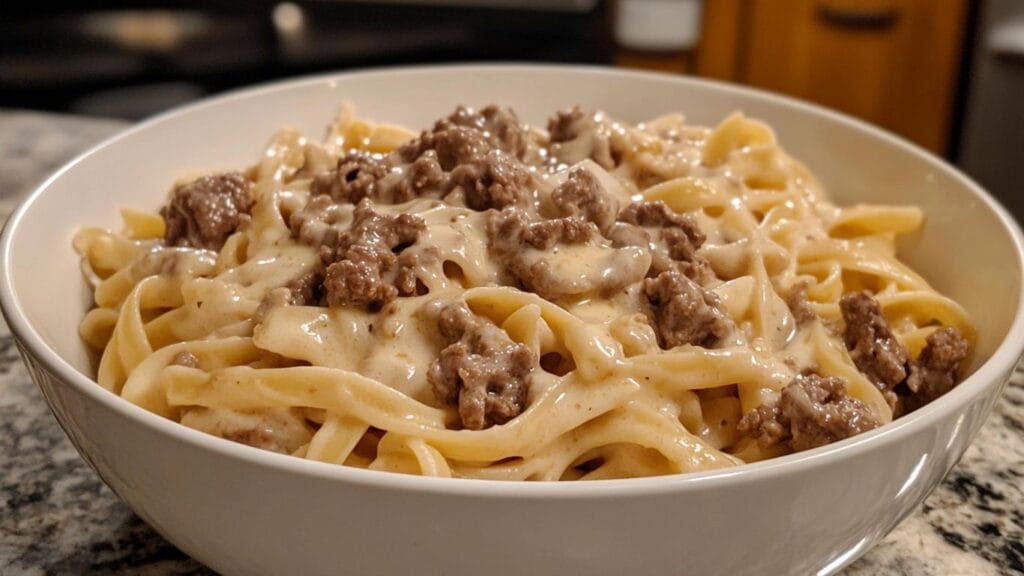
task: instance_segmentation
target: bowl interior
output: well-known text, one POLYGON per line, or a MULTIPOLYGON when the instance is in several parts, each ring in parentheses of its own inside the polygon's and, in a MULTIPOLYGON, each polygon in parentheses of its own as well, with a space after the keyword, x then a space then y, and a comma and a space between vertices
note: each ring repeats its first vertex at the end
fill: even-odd
POLYGON ((456 67, 452 68, 393 70, 303 80, 227 96, 155 119, 98 148, 48 182, 14 224, 7 267, 13 295, 28 323, 47 344, 82 374, 91 377, 90 359, 76 329, 92 301, 70 243, 73 231, 86 226, 119 226, 118 207, 157 210, 174 179, 191 172, 247 166, 254 162, 274 130, 290 125, 318 138, 341 101, 352 101, 362 116, 422 129, 461 103, 473 106, 495 103, 512 105, 526 122, 543 124, 554 111, 577 103, 586 108, 600 108, 621 119, 637 122, 671 111, 682 111, 692 123, 713 125, 735 109, 771 123, 783 147, 813 170, 837 203, 873 202, 921 205, 928 217, 923 231, 903 241, 900 255, 940 290, 965 305, 979 331, 974 368, 990 356, 1007 335, 1020 301, 1022 273, 1012 226, 1003 213, 970 182, 932 156, 859 122, 795 101, 725 85, 683 79, 600 70, 532 67, 456 67))

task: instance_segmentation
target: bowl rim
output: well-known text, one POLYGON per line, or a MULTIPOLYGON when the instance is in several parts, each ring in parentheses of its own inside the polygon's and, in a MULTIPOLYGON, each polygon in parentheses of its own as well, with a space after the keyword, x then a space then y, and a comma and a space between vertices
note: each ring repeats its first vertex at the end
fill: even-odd
POLYGON ((730 468, 666 476, 577 482, 535 482, 425 477, 354 468, 268 452, 212 436, 156 415, 112 393, 78 371, 46 344, 24 314, 11 278, 13 244, 23 219, 50 187, 83 160, 114 143, 193 111, 272 93, 307 88, 336 81, 388 75, 410 76, 453 73, 557 74, 620 77, 707 88, 775 104, 870 135, 923 160, 955 180, 991 211, 1010 235, 1020 270, 1024 273, 1024 236, 1014 218, 993 196, 964 173, 936 155, 892 133, 842 113, 795 98, 722 81, 588 65, 501 63, 448 64, 383 67, 301 76, 241 88, 165 111, 111 136, 70 160, 36 187, 9 216, 0 238, 0 306, 23 355, 30 355, 59 381, 122 417, 192 447, 256 465, 318 479, 406 492, 497 498, 564 499, 644 496, 698 490, 710 483, 722 486, 759 481, 821 466, 864 453, 885 442, 896 442, 935 424, 980 395, 984 389, 1012 373, 1024 349, 1024 290, 1018 299, 1016 313, 1004 340, 977 370, 948 393, 916 411, 876 429, 822 447, 730 468))

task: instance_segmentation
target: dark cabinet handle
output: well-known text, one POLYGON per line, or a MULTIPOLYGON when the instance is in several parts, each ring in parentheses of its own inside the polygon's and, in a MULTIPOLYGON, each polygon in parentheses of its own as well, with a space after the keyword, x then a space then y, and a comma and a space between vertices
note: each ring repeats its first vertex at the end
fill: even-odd
POLYGON ((894 8, 875 11, 864 11, 838 8, 819 3, 816 10, 816 16, 818 20, 831 26, 848 30, 861 31, 883 31, 892 28, 898 19, 898 11, 894 8))

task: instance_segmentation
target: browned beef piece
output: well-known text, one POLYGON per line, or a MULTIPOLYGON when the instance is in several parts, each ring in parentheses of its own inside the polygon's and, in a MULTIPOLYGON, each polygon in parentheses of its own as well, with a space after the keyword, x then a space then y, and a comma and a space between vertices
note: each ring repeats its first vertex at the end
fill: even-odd
POLYGON ((413 162, 428 151, 434 151, 437 157, 439 165, 444 171, 449 172, 459 165, 480 159, 494 148, 483 133, 472 128, 457 126, 452 126, 438 131, 422 133, 419 137, 400 147, 397 151, 398 157, 407 162, 413 162))
POLYGON ((825 445, 877 427, 880 423, 862 402, 847 395, 844 380, 834 377, 825 377, 812 373, 799 375, 783 389, 777 401, 764 404, 745 414, 738 426, 738 432, 757 439, 764 447, 784 443, 795 451, 801 451, 825 445))
POLYGON ((489 106, 478 112, 461 106, 450 116, 437 122, 432 130, 423 132, 419 137, 402 146, 389 157, 389 162, 396 164, 407 163, 405 177, 390 183, 390 201, 403 202, 422 195, 427 191, 438 191, 449 203, 465 205, 474 210, 498 209, 525 203, 531 193, 532 177, 522 160, 534 145, 527 132, 510 109, 494 106, 489 106))
POLYGON ((551 200, 560 216, 581 216, 588 221, 593 222, 603 233, 607 233, 615 222, 618 210, 618 201, 608 194, 590 171, 578 168, 572 170, 565 181, 552 192, 551 200))
POLYGON ((253 316, 252 320, 256 324, 263 323, 268 313, 275 308, 287 306, 321 306, 325 296, 325 267, 317 266, 311 270, 293 279, 284 286, 269 290, 264 296, 253 316))
POLYGON ((365 199, 355 207, 350 227, 340 234, 331 261, 342 259, 347 251, 353 246, 360 245, 374 250, 392 252, 415 242, 419 234, 426 229, 422 219, 414 215, 403 213, 396 216, 389 216, 376 211, 372 202, 365 199))
POLYGON ((492 147, 499 149, 521 160, 528 153, 531 143, 526 128, 522 125, 514 111, 506 106, 489 105, 478 111, 460 105, 449 117, 436 122, 434 132, 442 131, 456 126, 470 128, 482 133, 492 147))
POLYGON ((415 215, 403 214, 392 217, 377 212, 369 200, 363 199, 355 209, 351 227, 342 233, 332 252, 329 247, 321 246, 322 256, 326 255, 331 264, 327 267, 323 284, 328 305, 346 305, 378 307, 400 295, 399 288, 394 285, 394 274, 398 273, 399 253, 408 246, 414 243, 425 227, 424 221, 415 215))
POLYGON ((599 236, 599 232, 593 224, 578 217, 570 217, 546 220, 534 220, 524 210, 508 209, 501 212, 493 212, 488 215, 487 225, 489 238, 492 248, 502 256, 519 252, 526 246, 542 250, 549 250, 560 242, 571 243, 583 243, 599 236))
POLYGON ((801 285, 792 291, 787 298, 786 302, 798 326, 812 322, 818 317, 807 297, 807 286, 801 285))
POLYGON ((316 175, 310 185, 310 192, 315 195, 325 194, 330 196, 335 202, 344 203, 357 203, 364 198, 368 197, 375 200, 379 199, 378 182, 388 174, 388 168, 383 160, 364 152, 352 151, 339 159, 336 168, 316 175))
POLYGON ((398 257, 394 283, 399 296, 421 295, 426 293, 426 287, 420 283, 416 273, 426 267, 431 266, 439 262, 441 257, 441 251, 435 246, 428 246, 419 250, 413 251, 406 250, 401 252, 398 257))
POLYGON ((448 200, 456 202, 460 197, 465 205, 474 210, 501 209, 511 206, 524 204, 529 198, 532 177, 522 164, 509 155, 499 150, 492 150, 482 155, 462 163, 452 169, 450 175, 449 185, 452 190, 448 200))
POLYGON ((645 227, 654 227, 658 228, 671 227, 680 227, 693 237, 694 244, 698 247, 704 242, 705 238, 693 218, 685 214, 681 214, 674 211, 662 201, 643 201, 632 203, 623 209, 619 215, 621 221, 645 227))
POLYGON ((186 184, 178 186, 173 190, 169 203, 159 211, 166 221, 165 242, 168 246, 181 246, 217 250, 223 246, 227 238, 249 219, 252 202, 250 195, 251 183, 239 172, 228 172, 219 174, 201 177, 186 184))
POLYGON ((289 224, 292 233, 301 243, 317 248, 324 263, 329 264, 334 261, 339 242, 349 225, 348 210, 345 206, 335 203, 329 195, 319 195, 310 199, 302 209, 291 214, 289 224))
POLYGON ((436 151, 432 150, 427 150, 414 161, 405 168, 404 176, 391 187, 390 194, 390 201, 397 203, 402 203, 436 192, 438 196, 449 188, 448 176, 440 166, 436 151))
POLYGON ((955 386, 958 371, 969 350, 969 344, 956 328, 946 327, 933 332, 926 340, 926 345, 918 357, 910 365, 910 374, 906 383, 910 395, 902 398, 901 412, 909 412, 943 395, 955 386))
POLYGON ((697 251, 704 242, 706 238, 693 218, 689 215, 676 213, 662 201, 653 202, 636 202, 629 205, 620 212, 619 219, 624 222, 648 228, 656 228, 661 229, 662 238, 666 240, 669 255, 672 259, 690 261, 694 259, 697 251))
POLYGON ((526 406, 531 375, 537 360, 527 346, 512 341, 504 331, 489 321, 474 314, 463 302, 449 304, 441 310, 438 322, 439 332, 450 344, 442 350, 439 357, 429 368, 428 379, 437 398, 444 403, 457 406, 463 428, 477 430, 505 423, 520 414, 526 406))
MULTIPOLYGON (((697 252, 706 239, 695 219, 688 215, 676 213, 662 201, 653 202, 635 202, 624 208, 619 214, 619 220, 627 225, 638 226, 652 231, 656 230, 660 242, 656 242, 653 247, 650 276, 655 276, 667 270, 676 269, 701 284, 705 284, 714 279, 714 273, 706 259, 697 252)), ((629 229, 621 226, 617 232, 619 242, 629 242, 622 233, 629 229)))
POLYGON ((599 232, 594 224, 577 217, 567 217, 555 219, 539 221, 530 224, 523 232, 521 237, 523 242, 528 245, 541 250, 551 250, 557 243, 574 244, 581 244, 589 241, 598 236, 599 232))
POLYGON ((569 164, 574 164, 586 158, 590 158, 605 169, 613 169, 618 163, 619 151, 613 150, 607 129, 595 115, 584 113, 578 106, 566 111, 560 111, 550 120, 547 127, 550 137, 550 156, 557 161, 569 164))
POLYGON ((908 355, 906 350, 898 341, 892 332, 876 300, 868 292, 852 292, 843 295, 840 300, 840 309, 845 323, 844 340, 855 365, 882 391, 890 405, 894 405, 896 398, 893 389, 907 377, 907 369, 908 355))
POLYGON ((733 328, 733 321, 720 309, 718 300, 714 293, 706 290, 677 270, 668 270, 653 278, 649 278, 644 281, 644 292, 652 306, 651 321, 655 325, 661 347, 669 349, 686 344, 708 347, 714 346, 718 341, 730 334, 733 328))
POLYGON ((536 251, 551 251, 558 245, 584 244, 600 237, 600 233, 595 225, 577 216, 547 220, 534 220, 524 211, 516 209, 507 209, 499 213, 494 211, 488 215, 487 230, 491 254, 501 263, 509 274, 525 288, 538 294, 546 299, 554 300, 566 295, 589 291, 610 292, 639 279, 640 271, 637 278, 631 278, 618 274, 597 280, 580 278, 553 267, 545 254, 540 254, 536 251), (590 286, 582 286, 585 281, 592 282, 590 286))
POLYGON ((426 195, 438 197, 453 191, 453 198, 474 209, 500 208, 523 201, 529 192, 531 177, 520 160, 533 144, 526 131, 510 109, 489 106, 478 112, 462 107, 450 116, 437 122, 432 130, 424 132, 385 158, 358 151, 351 152, 339 160, 337 167, 314 177, 310 187, 312 194, 328 194, 337 202, 356 203, 365 198, 384 203, 403 203, 426 195), (397 168, 403 169, 402 175, 392 175, 391 171, 397 168))
POLYGON ((570 140, 579 134, 579 126, 587 121, 588 115, 577 105, 570 109, 556 112, 555 116, 549 119, 547 128, 551 142, 564 142, 570 140))
POLYGON ((290 293, 289 301, 293 305, 305 306, 306 305, 318 305, 324 295, 324 290, 323 285, 325 273, 324 268, 317 267, 312 270, 290 281, 286 286, 290 293))
POLYGON ((363 201, 356 207, 351 227, 342 237, 341 244, 346 245, 362 244, 367 245, 376 244, 385 245, 390 249, 409 244, 415 242, 419 234, 425 230, 425 224, 421 218, 412 214, 402 213, 396 216, 385 215, 376 211, 372 203, 368 201, 363 201))
POLYGON ((397 263, 397 257, 392 253, 361 245, 353 245, 346 253, 344 258, 327 267, 324 284, 328 306, 342 306, 373 307, 378 308, 398 296, 398 290, 384 278, 384 274, 394 268, 397 263))

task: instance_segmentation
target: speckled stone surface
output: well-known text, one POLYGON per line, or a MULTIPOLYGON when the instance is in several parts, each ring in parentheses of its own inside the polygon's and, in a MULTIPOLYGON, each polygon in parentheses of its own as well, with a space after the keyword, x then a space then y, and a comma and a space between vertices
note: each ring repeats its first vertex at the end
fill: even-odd
MULTIPOLYGON (((15 576, 62 574, 132 574, 151 576, 211 574, 166 542, 120 502, 79 457, 65 437, 19 359, 5 324, 0 326, 0 575, 15 576)), ((1024 376, 1017 374, 977 439, 951 474, 918 511, 843 573, 849 576, 888 575, 932 576, 1024 574, 1024 376)), ((20 112, 0 112, 0 217, 5 217, 20 197, 66 160, 124 126, 114 122, 20 112)))

